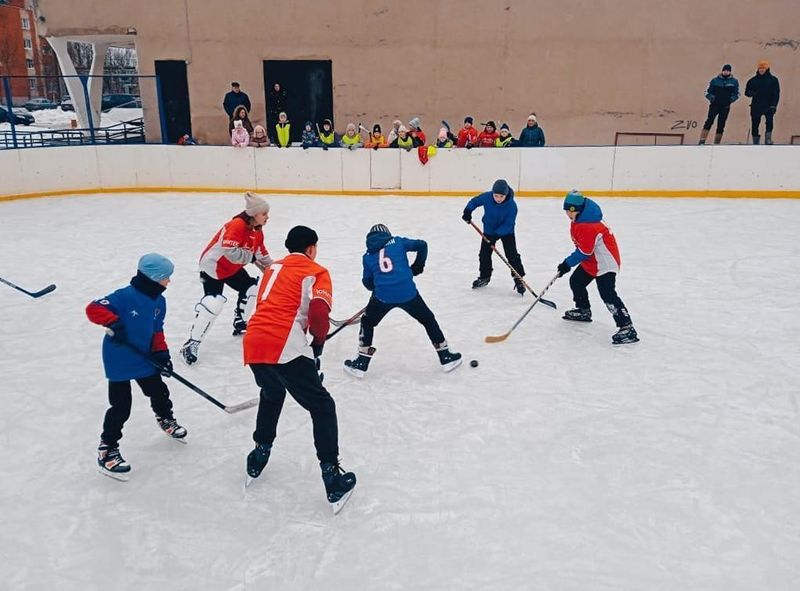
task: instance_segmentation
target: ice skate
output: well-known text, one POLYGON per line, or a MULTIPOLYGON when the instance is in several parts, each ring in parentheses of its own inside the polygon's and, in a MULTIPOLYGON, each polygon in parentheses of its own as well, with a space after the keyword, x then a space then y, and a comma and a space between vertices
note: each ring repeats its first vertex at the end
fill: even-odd
POLYGON ((232 336, 239 336, 245 333, 247 329, 247 323, 241 316, 237 315, 234 319, 233 323, 233 327, 232 336))
POLYGON ((591 309, 586 309, 574 308, 566 311, 562 317, 565 320, 581 322, 591 322, 592 318, 591 309))
POLYGON ((201 341, 190 339, 180 348, 180 354, 182 359, 186 365, 190 366, 197 362, 198 358, 198 349, 201 341))
POLYGON ((247 455, 247 474, 245 482, 245 489, 249 486, 255 478, 258 478, 268 462, 271 451, 271 445, 260 444, 256 444, 255 448, 247 455))
POLYGON ((355 473, 349 472, 345 472, 338 463, 320 462, 323 482, 325 486, 327 497, 334 515, 339 513, 351 496, 357 481, 355 473))
POLYGON ((462 362, 462 355, 459 353, 454 353, 449 350, 446 342, 436 345, 436 349, 443 371, 448 373, 457 368, 462 362))
POLYGON ((180 426, 174 418, 166 418, 156 417, 158 425, 167 436, 181 443, 185 444, 187 443, 186 439, 187 431, 184 427, 180 426))
POLYGON ((623 327, 619 328, 618 332, 612 335, 612 344, 624 344, 635 343, 639 341, 638 335, 633 326, 629 324, 623 327))
POLYGON ((116 444, 112 446, 101 441, 98 450, 98 471, 102 474, 109 477, 123 482, 128 481, 131 467, 122 457, 116 444))
POLYGON ((347 373, 358 378, 363 378, 369 366, 372 357, 376 350, 374 347, 360 347, 358 357, 353 360, 345 360, 343 369, 347 373))
POLYGON ((514 279, 514 288, 519 295, 523 297, 526 292, 526 288, 522 281, 518 279, 514 279))
POLYGON ((489 284, 490 280, 490 277, 478 277, 477 279, 473 281, 472 285, 472 289, 476 289, 484 287, 489 284))

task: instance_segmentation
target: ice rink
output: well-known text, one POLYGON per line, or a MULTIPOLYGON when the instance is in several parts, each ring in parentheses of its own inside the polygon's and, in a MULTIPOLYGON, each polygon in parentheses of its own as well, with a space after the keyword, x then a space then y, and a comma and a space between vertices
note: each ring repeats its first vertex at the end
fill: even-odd
MULTIPOLYGON (((324 356, 325 383, 338 404, 342 466, 357 473, 359 485, 344 511, 334 518, 324 497, 308 415, 288 398, 270 462, 261 478, 244 492, 244 461, 252 445, 255 410, 229 416, 173 380, 169 380, 176 417, 189 431, 189 445, 177 445, 159 432, 146 400, 134 386, 134 408, 119 447, 134 469, 125 484, 98 475, 95 460, 108 388, 100 357, 102 330, 84 317, 86 303, 127 284, 141 254, 157 250, 177 264, 167 296, 166 336, 175 357, 187 335, 200 290, 197 257, 219 226, 243 209, 242 195, 122 194, 0 202, 0 276, 32 290, 56 282, 58 290, 35 301, 0 284, 0 588, 11 591, 184 589, 213 591, 366 589, 386 590, 792 590, 800 585, 800 424, 797 369, 800 358, 800 201, 784 200, 598 199, 620 245, 624 267, 617 283, 642 342, 614 348, 609 342, 615 326, 591 285, 595 322, 579 326, 559 319, 572 302, 566 277, 547 293, 560 310, 538 306, 505 343, 484 344, 484 336, 506 332, 533 299, 516 296, 508 270, 497 260, 491 285, 473 292, 480 237, 459 218, 467 198, 267 196, 272 208, 265 241, 273 256, 283 256, 286 231, 295 224, 309 225, 320 233, 318 261, 330 269, 334 284, 334 318, 346 318, 366 304, 368 294, 359 283, 365 233, 374 223, 384 223, 396 234, 428 240, 429 262, 416 284, 438 318, 452 349, 481 364, 444 375, 420 325, 396 310, 376 329, 376 355, 365 379, 358 381, 341 372, 342 361, 356 353, 357 328, 346 328, 328 343, 324 356)), ((531 287, 541 289, 571 249, 568 221, 558 199, 519 199, 517 238, 531 287)), ((234 297, 202 345, 199 364, 175 369, 228 405, 257 396, 252 374, 241 363, 241 339, 230 336, 234 297)))

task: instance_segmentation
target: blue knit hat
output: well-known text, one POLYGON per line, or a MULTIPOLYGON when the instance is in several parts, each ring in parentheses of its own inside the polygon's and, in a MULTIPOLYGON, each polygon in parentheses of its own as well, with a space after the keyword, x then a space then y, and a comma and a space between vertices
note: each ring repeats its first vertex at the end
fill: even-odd
POLYGON ((499 194, 508 195, 509 191, 509 187, 507 181, 503 179, 499 179, 494 182, 492 189, 492 193, 499 194))
POLYGON ((166 257, 157 253, 150 253, 142 256, 139 260, 137 270, 153 281, 157 282, 169 278, 172 274, 174 270, 174 264, 166 257))
POLYGON ((581 212, 585 206, 586 199, 578 190, 572 190, 566 195, 563 206, 563 209, 567 211, 576 211, 581 212))

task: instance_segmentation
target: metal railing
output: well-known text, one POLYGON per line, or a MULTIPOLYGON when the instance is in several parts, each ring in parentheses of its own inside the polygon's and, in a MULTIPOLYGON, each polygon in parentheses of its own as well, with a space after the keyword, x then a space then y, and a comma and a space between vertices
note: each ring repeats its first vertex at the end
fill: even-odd
POLYGON ((14 140, 14 134, 10 131, 0 131, 0 149, 63 146, 102 144, 132 144, 145 143, 145 137, 143 119, 140 118, 118 123, 104 128, 84 129, 45 130, 32 132, 16 130, 16 147, 14 140))

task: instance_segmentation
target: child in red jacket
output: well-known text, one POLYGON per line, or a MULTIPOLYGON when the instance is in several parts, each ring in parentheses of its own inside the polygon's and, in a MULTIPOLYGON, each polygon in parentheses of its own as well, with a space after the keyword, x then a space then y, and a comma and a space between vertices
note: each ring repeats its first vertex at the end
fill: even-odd
POLYGON ((477 147, 486 148, 491 147, 493 148, 499 135, 496 130, 495 122, 490 120, 486 123, 483 131, 478 135, 477 142, 477 147))
POLYGON ((471 149, 476 144, 478 136, 478 132, 473 126, 473 119, 470 115, 464 118, 464 124, 461 130, 459 130, 457 138, 456 147, 471 149))

